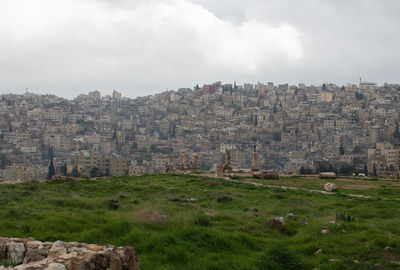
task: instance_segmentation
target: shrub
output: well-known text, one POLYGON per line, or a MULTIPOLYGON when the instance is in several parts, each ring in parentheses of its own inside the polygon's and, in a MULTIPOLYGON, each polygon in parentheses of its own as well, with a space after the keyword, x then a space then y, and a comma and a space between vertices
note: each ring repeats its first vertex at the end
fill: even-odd
POLYGON ((120 206, 119 200, 115 199, 113 199, 105 201, 105 203, 108 209, 113 210, 117 210, 120 206))
POLYGON ((336 221, 339 221, 350 222, 354 221, 354 217, 343 212, 338 212, 336 215, 336 221))
POLYGON ((25 234, 29 234, 33 232, 33 230, 31 226, 27 225, 24 225, 23 224, 22 229, 24 233, 25 234))
POLYGON ((194 223, 197 225, 204 226, 210 226, 211 224, 211 217, 203 215, 199 216, 197 216, 194 223))
POLYGON ((233 200, 232 198, 226 195, 222 196, 217 199, 217 202, 222 203, 224 203, 229 202, 233 200))
POLYGON ((9 262, 5 259, 0 259, 0 266, 8 267, 13 265, 9 264, 9 262))

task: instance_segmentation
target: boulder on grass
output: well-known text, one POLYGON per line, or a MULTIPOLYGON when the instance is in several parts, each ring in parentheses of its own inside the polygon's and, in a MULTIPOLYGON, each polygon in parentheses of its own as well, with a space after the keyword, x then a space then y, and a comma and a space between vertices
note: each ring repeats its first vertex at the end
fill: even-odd
POLYGON ((253 172, 253 178, 260 179, 279 179, 279 174, 277 172, 273 171, 261 171, 257 172, 253 172))
POLYGON ((319 178, 322 179, 336 179, 336 173, 334 172, 322 172, 319 174, 319 178))
POLYGON ((267 226, 271 228, 278 229, 280 230, 284 228, 285 224, 286 223, 284 218, 282 217, 272 217, 274 218, 269 218, 266 223, 267 226))
POLYGON ((328 192, 332 192, 337 190, 337 188, 335 184, 331 183, 326 183, 324 186, 324 190, 328 192))

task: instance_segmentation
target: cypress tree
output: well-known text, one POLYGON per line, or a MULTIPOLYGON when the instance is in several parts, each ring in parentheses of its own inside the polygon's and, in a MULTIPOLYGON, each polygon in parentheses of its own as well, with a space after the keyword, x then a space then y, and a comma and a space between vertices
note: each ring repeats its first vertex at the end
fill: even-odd
POLYGON ((49 168, 47 178, 49 180, 53 179, 52 178, 55 174, 55 170, 53 162, 53 158, 52 157, 50 161, 49 168))
POLYGON ((65 162, 65 164, 61 166, 60 170, 63 174, 65 177, 67 174, 67 165, 65 162))
POLYGON ((76 165, 71 172, 71 176, 74 177, 80 177, 80 174, 76 165))
POLYGON ((340 145, 339 151, 340 155, 344 155, 345 151, 345 150, 342 143, 340 145))

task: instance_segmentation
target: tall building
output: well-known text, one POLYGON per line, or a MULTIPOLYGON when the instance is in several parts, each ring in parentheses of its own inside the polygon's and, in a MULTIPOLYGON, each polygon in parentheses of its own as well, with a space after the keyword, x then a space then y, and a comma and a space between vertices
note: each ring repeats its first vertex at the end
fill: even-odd
POLYGON ((116 100, 120 100, 122 98, 122 94, 119 92, 115 90, 114 89, 112 96, 112 98, 116 100))

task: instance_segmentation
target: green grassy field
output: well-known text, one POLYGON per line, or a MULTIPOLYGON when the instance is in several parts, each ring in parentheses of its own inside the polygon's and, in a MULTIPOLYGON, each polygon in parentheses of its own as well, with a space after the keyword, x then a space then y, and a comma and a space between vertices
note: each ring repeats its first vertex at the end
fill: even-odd
MULTIPOLYGON (((395 269, 400 266, 400 234, 400 201, 396 200, 400 191, 398 180, 353 180, 349 181, 335 180, 340 190, 334 195, 313 194, 303 191, 291 191, 274 188, 255 187, 247 184, 196 176, 166 175, 148 175, 137 177, 125 177, 80 181, 41 183, 28 183, 13 185, 0 185, 0 237, 31 237, 44 241, 62 240, 122 246, 131 245, 137 250, 142 269, 360 269, 395 269), (269 217, 285 216, 289 213, 297 215, 297 220, 286 219, 287 223, 283 229, 270 228, 265 224, 269 217), (354 221, 339 221, 338 225, 330 223, 340 211, 353 217, 354 221), (374 199, 349 198, 344 193, 369 194, 378 197, 374 199), (329 234, 321 235, 322 227, 328 228, 329 234), (315 254, 321 248, 321 253, 315 254)), ((294 177, 260 181, 269 184, 320 189, 326 181, 294 177)))

